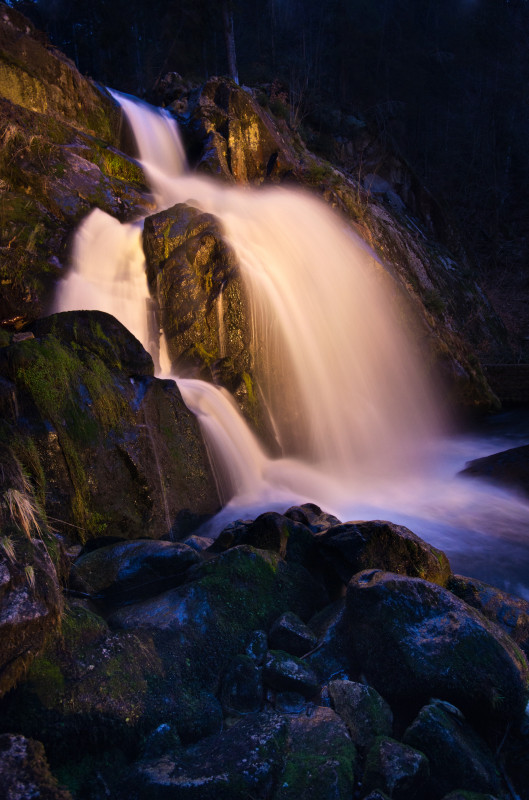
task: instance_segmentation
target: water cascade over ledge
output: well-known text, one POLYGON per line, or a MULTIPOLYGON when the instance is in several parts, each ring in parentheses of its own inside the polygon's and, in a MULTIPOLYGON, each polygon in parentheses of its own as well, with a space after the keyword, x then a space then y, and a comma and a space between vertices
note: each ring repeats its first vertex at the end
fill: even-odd
MULTIPOLYGON (((469 549, 475 549, 473 574, 480 574, 479 559, 500 542, 508 546, 507 562, 529 564, 525 540, 529 511, 527 504, 506 492, 453 477, 466 460, 503 447, 468 439, 463 444, 441 435, 441 416, 420 366, 417 348, 406 340, 391 303, 391 279, 362 242, 321 201, 295 190, 230 186, 188 173, 176 126, 168 114, 133 99, 115 94, 130 122, 158 210, 186 202, 220 219, 227 239, 236 254, 249 301, 253 351, 261 379, 259 388, 271 418, 284 457, 271 460, 247 425, 227 391, 201 381, 174 375, 163 342, 160 346, 151 297, 148 291, 142 247, 142 221, 123 225, 96 208, 81 224, 74 243, 72 269, 58 290, 55 310, 100 309, 115 315, 150 351, 162 375, 174 377, 189 408, 198 416, 225 507, 215 525, 235 518, 310 500, 346 519, 384 518, 404 524, 448 553, 455 568, 469 560, 469 549)), ((524 592, 515 579, 511 588, 524 592)), ((489 577, 485 565, 481 576, 489 577)))

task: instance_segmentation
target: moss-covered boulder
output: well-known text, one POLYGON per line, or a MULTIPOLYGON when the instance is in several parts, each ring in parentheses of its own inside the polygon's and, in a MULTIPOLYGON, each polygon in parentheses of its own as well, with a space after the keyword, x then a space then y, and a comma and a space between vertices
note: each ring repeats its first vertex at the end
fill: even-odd
POLYGON ((381 520, 360 522, 347 522, 329 528, 317 536, 318 545, 329 560, 342 580, 347 583, 354 574, 362 570, 372 568, 421 578, 444 586, 451 574, 449 562, 445 554, 423 540, 404 526, 381 520))
POLYGON ((143 737, 173 715, 175 704, 170 685, 165 678, 165 670, 149 635, 144 632, 111 632, 102 618, 81 606, 69 606, 66 610, 61 628, 48 642, 45 649, 33 662, 23 683, 6 697, 2 709, 2 729, 23 731, 25 735, 32 737, 40 736, 53 767, 79 761, 78 739, 83 739, 83 755, 101 756, 107 748, 117 748, 130 756, 135 753, 143 737))
POLYGON ((393 717, 391 709, 379 693, 367 684, 344 680, 332 680, 328 686, 328 690, 332 705, 336 712, 346 724, 353 742, 359 748, 368 748, 374 743, 374 739, 379 736, 392 736, 393 717))
POLYGON ((0 443, 0 634, 2 645, 0 649, 0 696, 13 687, 45 644, 46 639, 57 628, 62 610, 62 599, 56 567, 60 559, 56 543, 46 524, 46 520, 29 480, 22 470, 20 463, 10 448, 0 443))
POLYGON ((1 438, 16 447, 20 460, 34 480, 46 511, 56 528, 70 541, 81 541, 110 534, 122 538, 160 537, 169 531, 177 514, 184 508, 199 514, 215 511, 219 504, 206 453, 196 420, 187 409, 174 382, 154 379, 152 361, 140 344, 118 321, 103 312, 64 312, 34 326, 36 335, 0 348, 0 374, 11 387, 16 401, 0 427, 1 438))
POLYGON ((277 792, 273 794, 274 800, 297 800, 302 797, 306 800, 349 800, 353 792, 356 757, 355 748, 341 719, 329 708, 317 707, 310 716, 303 715, 290 717, 289 721, 285 768, 277 792))
POLYGON ((486 727, 499 723, 520 720, 524 712, 529 692, 529 668, 522 652, 502 630, 448 591, 424 580, 378 571, 366 570, 357 574, 348 584, 346 609, 351 658, 357 669, 389 701, 405 705, 410 713, 421 698, 437 697, 452 703, 486 727))

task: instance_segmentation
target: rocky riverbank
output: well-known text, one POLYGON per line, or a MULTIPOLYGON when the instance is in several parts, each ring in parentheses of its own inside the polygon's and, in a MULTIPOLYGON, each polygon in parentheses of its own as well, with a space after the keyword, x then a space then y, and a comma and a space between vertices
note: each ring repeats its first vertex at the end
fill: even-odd
POLYGON ((16 689, 5 695, 1 705, 0 773, 9 798, 28 797, 33 786, 46 798, 68 798, 67 789, 57 788, 46 769, 39 743, 43 742, 53 773, 75 798, 289 798, 527 797, 528 766, 529 604, 472 580, 452 575, 446 556, 403 527, 380 521, 343 523, 311 504, 229 525, 214 542, 195 533, 179 541, 145 539, 86 546, 72 562, 62 624, 56 628, 16 689))

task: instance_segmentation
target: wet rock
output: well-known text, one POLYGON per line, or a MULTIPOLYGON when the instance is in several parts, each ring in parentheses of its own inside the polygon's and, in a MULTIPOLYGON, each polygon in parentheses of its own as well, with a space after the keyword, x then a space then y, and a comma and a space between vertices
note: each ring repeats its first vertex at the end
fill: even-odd
POLYGON ((307 503, 300 506, 293 506, 285 512, 285 516, 294 521, 299 522, 307 527, 314 533, 319 533, 331 527, 342 524, 340 520, 334 516, 323 511, 316 505, 311 503, 307 503))
POLYGON ((291 612, 286 612, 273 623, 269 633, 269 642, 271 649, 278 650, 283 650, 293 655, 300 657, 304 655, 314 648, 317 642, 317 637, 296 615, 291 612))
POLYGON ((395 800, 406 800, 420 796, 429 774, 428 760, 424 754, 418 750, 389 738, 380 737, 371 748, 367 757, 363 781, 364 790, 380 789, 395 800))
POLYGON ((348 522, 329 528, 317 536, 320 547, 329 559, 342 580, 347 583, 354 574, 364 569, 375 568, 390 572, 422 578, 444 586, 451 573, 450 566, 445 554, 425 542, 405 527, 389 522, 376 520, 367 522, 348 522))
POLYGON ((244 183, 260 183, 264 181, 280 181, 297 171, 297 161, 291 142, 284 138, 266 113, 253 98, 252 93, 223 78, 212 77, 202 87, 189 97, 187 132, 195 148, 201 147, 197 167, 199 171, 244 183))
POLYGON ((183 507, 201 513, 218 509, 217 493, 197 421, 187 409, 174 382, 136 375, 136 369, 144 366, 152 374, 152 361, 135 337, 110 315, 97 312, 66 312, 38 322, 36 338, 0 348, 0 375, 14 384, 16 393, 16 414, 6 434, 9 440, 19 441, 23 465, 38 485, 46 484, 45 511, 69 544, 110 534, 125 539, 163 536, 171 527, 174 518, 183 507))
POLYGON ((352 797, 356 753, 345 726, 338 716, 329 708, 317 707, 311 715, 293 717, 289 721, 286 762, 285 769, 279 781, 279 788, 273 796, 274 800, 348 800, 352 797))
POLYGON ((0 736, 0 781, 2 796, 8 800, 28 800, 28 798, 39 798, 39 800, 72 800, 69 792, 59 787, 57 780, 52 776, 45 756, 44 749, 41 743, 19 735, 5 734, 0 736))
POLYGON ((457 575, 452 575, 447 584, 447 588, 458 597, 481 612, 484 616, 501 627, 516 643, 524 652, 529 657, 529 602, 520 598, 516 597, 476 579, 457 575))
POLYGON ((500 777, 494 762, 494 756, 485 743, 462 717, 453 713, 443 704, 434 702, 424 707, 405 733, 403 741, 410 745, 421 749, 427 755, 430 765, 430 776, 426 791, 429 797, 438 798, 455 789, 494 794, 501 793, 500 777))
POLYGON ((132 542, 124 542, 99 548, 80 557, 72 567, 70 579, 71 588, 86 592, 108 603, 118 603, 147 596, 158 594, 165 589, 182 583, 186 571, 201 560, 196 551, 184 544, 162 541, 140 540, 132 542))
POLYGON ((167 753, 162 759, 138 763, 122 797, 132 796, 138 800, 148 800, 154 796, 178 800, 246 800, 249 796, 265 797, 270 795, 283 769, 283 754, 287 733, 287 724, 280 715, 258 713, 249 715, 224 732, 207 738, 183 751, 167 753))
POLYGON ((144 760, 149 760, 161 757, 167 752, 176 750, 180 747, 181 742, 177 732, 167 723, 162 723, 146 737, 142 756, 144 760))
POLYGON ((515 488, 527 496, 529 492, 529 445, 513 448, 488 456, 470 461, 465 468, 458 474, 466 476, 482 478, 497 484, 515 488))
POLYGON ((316 673, 301 660, 283 651, 269 651, 265 660, 263 670, 263 680, 270 687, 280 692, 296 692, 307 698, 312 698, 318 691, 320 686, 316 673))
POLYGON ((503 631, 445 589, 422 580, 383 572, 366 570, 355 576, 348 585, 346 618, 349 629, 349 642, 351 657, 365 675, 369 683, 382 692, 388 700, 408 703, 410 709, 423 698, 423 703, 433 696, 452 702, 471 718, 485 722, 518 720, 524 712, 529 684, 529 670, 524 655, 503 631))
POLYGON ((352 740, 357 747, 368 748, 372 745, 375 738, 379 736, 390 736, 392 732, 393 720, 393 715, 389 706, 381 696, 371 687, 363 684, 345 680, 334 680, 329 683, 328 689, 333 707, 347 726, 352 740))
POLYGON ((262 670, 249 655, 238 655, 231 662, 222 680, 220 697, 223 710, 226 716, 260 711, 263 705, 264 693, 262 678, 262 670))

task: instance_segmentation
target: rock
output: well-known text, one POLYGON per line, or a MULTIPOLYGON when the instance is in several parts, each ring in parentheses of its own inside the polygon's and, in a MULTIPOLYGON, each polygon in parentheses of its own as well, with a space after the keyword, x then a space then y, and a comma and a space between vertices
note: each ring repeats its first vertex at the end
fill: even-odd
POLYGON ((301 657, 314 648, 317 642, 317 638, 313 632, 292 612, 284 612, 273 624, 269 633, 269 641, 271 649, 278 650, 283 650, 292 655, 301 657))
POLYGON ((187 131, 192 146, 203 148, 197 158, 197 170, 242 183, 260 183, 264 181, 281 181, 297 172, 298 168, 297 161, 292 145, 281 134, 270 118, 254 99, 250 91, 239 87, 225 78, 213 77, 189 97, 187 131))
POLYGON ((390 800, 389 796, 385 792, 375 789, 363 798, 363 800, 390 800))
POLYGON ((430 765, 430 778, 425 790, 429 798, 438 798, 455 789, 494 794, 501 793, 501 783, 499 774, 494 762, 494 756, 485 743, 461 716, 456 716, 442 704, 433 702, 423 708, 417 717, 404 734, 403 741, 413 747, 420 748, 428 758, 430 765))
POLYGON ((111 632, 102 618, 81 607, 66 608, 61 628, 48 642, 43 652, 35 658, 29 668, 25 681, 4 698, 0 720, 0 730, 15 729, 32 738, 39 736, 53 765, 79 761, 78 740, 83 739, 83 755, 99 755, 114 747, 117 740, 123 753, 133 753, 144 734, 171 717, 177 717, 177 704, 151 637, 143 632, 111 632))
POLYGON ((489 456, 470 461, 465 468, 458 474, 466 476, 482 478, 497 484, 515 488, 525 495, 529 496, 529 445, 512 448, 489 456))
POLYGON ((224 732, 208 737, 183 751, 169 752, 162 759, 138 763, 120 797, 133 797, 138 800, 150 800, 153 796, 178 800, 245 800, 249 797, 268 797, 274 787, 283 768, 283 751, 286 743, 287 727, 286 721, 279 715, 264 713, 250 714, 224 732))
POLYGON ((142 756, 144 760, 151 760, 161 757, 166 753, 177 749, 181 746, 181 742, 177 732, 168 723, 162 723, 153 731, 147 736, 143 750, 142 756))
POLYGON ((314 671, 299 659, 283 651, 268 651, 263 668, 263 681, 269 686, 279 692, 296 692, 307 698, 311 698, 318 692, 320 687, 318 679, 314 671))
POLYGON ((529 602, 509 594, 476 579, 457 575, 452 575, 447 584, 447 588, 458 597, 463 600, 469 605, 477 609, 486 617, 501 627, 516 643, 529 658, 529 602))
POLYGON ((329 605, 311 619, 309 625, 317 637, 318 644, 313 653, 307 656, 306 662, 315 670, 321 682, 326 683, 333 677, 339 677, 347 678, 350 668, 350 661, 347 648, 347 629, 345 625, 345 603, 343 599, 329 605))
POLYGON ((334 680, 329 683, 328 689, 333 707, 347 726, 352 740, 357 747, 368 748, 373 744, 375 738, 379 736, 391 736, 393 723, 393 715, 389 706, 381 696, 371 687, 363 684, 345 680, 334 680))
POLYGON ((222 680, 221 691, 221 703, 225 715, 244 714, 261 710, 264 698, 264 692, 262 680, 262 670, 249 655, 238 655, 231 662, 222 680))
POLYGON ((196 551, 184 544, 162 541, 138 540, 133 542, 124 542, 99 548, 82 556, 73 564, 70 579, 71 588, 88 593, 112 604, 124 602, 158 594, 165 589, 178 585, 183 582, 186 571, 201 560, 196 551))
POLYGON ((59 561, 58 546, 48 528, 38 500, 12 449, 0 443, 0 634, 2 645, 0 652, 0 696, 13 687, 25 672, 33 659, 43 647, 46 640, 58 626, 62 611, 62 599, 56 567, 51 557, 59 561))
POLYGON ((297 692, 276 692, 269 689, 267 696, 267 701, 272 704, 276 711, 288 714, 296 714, 307 713, 307 698, 297 692))
POLYGON ((235 396, 247 420, 272 447, 274 438, 270 420, 257 392, 254 358, 251 354, 251 317, 235 254, 226 240, 219 219, 187 204, 180 204, 146 218, 144 223, 143 238, 149 285, 160 312, 160 323, 164 330, 172 364, 181 376, 189 375, 222 385, 235 396))
POLYGON ((244 651, 246 655, 253 659, 257 665, 262 665, 264 661, 268 649, 267 636, 265 631, 261 630, 256 630, 251 633, 247 640, 244 651))
POLYGON ((158 538, 167 533, 182 507, 197 513, 209 513, 218 509, 217 493, 197 421, 185 405, 174 382, 155 379, 152 375, 137 376, 137 368, 153 371, 152 361, 137 340, 115 318, 100 312, 64 312, 35 324, 36 338, 0 348, 0 374, 16 387, 16 412, 4 434, 8 441, 20 442, 22 464, 38 485, 45 486, 45 511, 69 544, 109 534, 124 539, 151 537, 158 538))
POLYGON ((41 743, 19 735, 5 734, 0 736, 0 784, 2 788, 2 796, 8 800, 28 800, 28 798, 39 798, 39 800, 72 800, 69 792, 59 787, 57 780, 52 776, 45 756, 44 749, 41 743))
POLYGON ((317 536, 318 543, 331 562, 343 581, 347 583, 354 574, 364 569, 372 568, 422 578, 444 586, 451 573, 450 566, 445 554, 425 542, 405 527, 389 522, 376 520, 367 522, 349 522, 328 528, 317 536))
POLYGON ((67 258, 70 234, 79 221, 95 206, 121 219, 135 218, 150 205, 142 171, 137 162, 120 152, 121 111, 109 94, 79 74, 73 63, 57 50, 47 45, 44 38, 21 16, 5 5, 0 20, 0 129, 3 144, 0 171, 4 220, 1 239, 0 274, 2 293, 0 300, 0 323, 17 329, 44 313, 67 258))
POLYGON ((309 716, 294 717, 289 720, 287 751, 285 770, 279 781, 279 788, 273 795, 274 800, 348 800, 352 797, 356 753, 343 722, 331 709, 319 707, 309 716))
POLYGON ((306 526, 314 533, 318 533, 323 531, 330 527, 341 524, 339 519, 332 515, 322 511, 317 505, 311 503, 307 503, 300 506, 293 506, 285 512, 285 516, 294 521, 299 522, 306 526))
POLYGON ((110 367, 130 377, 154 375, 154 366, 152 358, 138 340, 113 315, 100 311, 74 311, 60 313, 39 319, 32 323, 32 330, 38 338, 51 334, 61 341, 75 344, 98 357, 110 367))
POLYGON ((529 670, 524 655, 504 632, 446 590, 424 580, 376 571, 367 570, 356 575, 347 586, 346 621, 349 631, 350 656, 369 683, 384 694, 388 701, 409 704, 409 708, 434 696, 453 703, 472 719, 479 720, 485 725, 519 719, 524 712, 529 685, 529 670))
POLYGON ((373 745, 367 756, 363 782, 364 791, 380 789, 396 800, 407 800, 416 797, 422 797, 421 792, 427 780, 429 773, 428 759, 422 752, 390 738, 379 737, 373 745))

